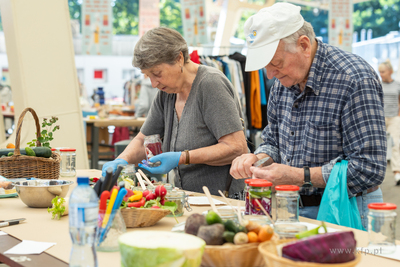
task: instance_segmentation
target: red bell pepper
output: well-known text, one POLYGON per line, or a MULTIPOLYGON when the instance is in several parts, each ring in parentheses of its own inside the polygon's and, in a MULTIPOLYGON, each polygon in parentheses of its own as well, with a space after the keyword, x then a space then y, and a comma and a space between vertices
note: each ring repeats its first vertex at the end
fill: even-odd
POLYGON ((142 199, 140 201, 136 202, 128 203, 128 207, 134 207, 139 208, 145 205, 146 201, 146 200, 143 196, 142 199))

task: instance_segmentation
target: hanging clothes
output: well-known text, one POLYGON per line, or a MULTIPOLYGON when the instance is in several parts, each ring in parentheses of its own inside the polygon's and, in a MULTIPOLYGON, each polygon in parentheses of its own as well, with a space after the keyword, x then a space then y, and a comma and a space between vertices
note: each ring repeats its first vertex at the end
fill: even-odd
POLYGON ((251 113, 252 119, 251 123, 254 128, 261 129, 262 127, 262 117, 261 106, 260 85, 259 72, 257 71, 252 71, 250 75, 251 75, 250 101, 252 104, 251 109, 251 113))

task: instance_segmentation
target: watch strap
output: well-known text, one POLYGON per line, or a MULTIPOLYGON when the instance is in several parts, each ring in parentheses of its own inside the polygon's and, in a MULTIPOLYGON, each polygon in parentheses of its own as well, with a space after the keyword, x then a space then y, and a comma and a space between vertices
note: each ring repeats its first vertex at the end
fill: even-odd
POLYGON ((310 170, 308 166, 304 166, 303 168, 304 172, 304 179, 303 186, 307 187, 311 187, 312 185, 311 181, 310 170))

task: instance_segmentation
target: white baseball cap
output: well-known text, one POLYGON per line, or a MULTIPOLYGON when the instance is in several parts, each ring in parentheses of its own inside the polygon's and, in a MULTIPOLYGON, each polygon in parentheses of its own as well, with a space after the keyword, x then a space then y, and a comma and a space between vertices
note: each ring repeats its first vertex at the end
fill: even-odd
POLYGON ((280 40, 298 31, 304 25, 304 20, 300 13, 301 7, 286 3, 277 3, 269 7, 264 8, 260 10, 246 21, 244 27, 244 32, 246 36, 248 47, 245 71, 254 71, 265 67, 270 62, 274 55, 278 46, 280 40))

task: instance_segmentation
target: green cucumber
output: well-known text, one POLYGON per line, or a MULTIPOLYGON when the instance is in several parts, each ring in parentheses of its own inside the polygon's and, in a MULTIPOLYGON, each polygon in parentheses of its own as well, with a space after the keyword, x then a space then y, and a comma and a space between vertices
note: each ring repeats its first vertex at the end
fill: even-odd
POLYGON ((225 226, 225 230, 228 231, 232 232, 237 233, 238 231, 236 224, 231 220, 227 220, 223 222, 224 226, 225 226))
MULTIPOLYGON (((38 158, 39 157, 47 158, 51 157, 52 153, 51 149, 47 147, 32 147, 32 148, 38 158)), ((14 152, 14 149, 0 149, 0 157, 4 155, 6 155, 6 156, 11 152, 15 153, 14 152)), ((21 150, 20 148, 21 155, 28 155, 23 147, 21 150)))

